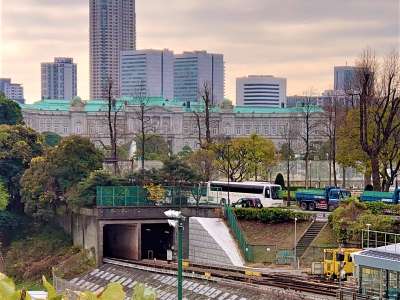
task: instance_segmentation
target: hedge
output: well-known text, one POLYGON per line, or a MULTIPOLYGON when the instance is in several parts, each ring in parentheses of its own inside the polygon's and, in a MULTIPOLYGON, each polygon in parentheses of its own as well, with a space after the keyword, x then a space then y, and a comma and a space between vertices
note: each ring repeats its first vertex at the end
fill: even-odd
POLYGON ((263 223, 283 223, 293 221, 296 217, 300 221, 310 220, 311 216, 310 214, 300 212, 296 212, 291 210, 280 208, 264 208, 260 209, 252 208, 238 208, 234 210, 235 214, 238 220, 244 220, 259 221, 263 223))
POLYGON ((374 214, 393 215, 400 215, 400 205, 390 204, 385 203, 381 202, 363 202, 370 211, 374 214))

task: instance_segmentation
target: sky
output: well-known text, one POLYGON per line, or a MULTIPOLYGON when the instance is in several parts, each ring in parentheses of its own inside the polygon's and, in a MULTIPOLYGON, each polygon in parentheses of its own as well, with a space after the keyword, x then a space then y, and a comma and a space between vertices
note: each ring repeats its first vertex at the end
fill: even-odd
MULTIPOLYGON (((272 75, 287 78, 288 95, 299 95, 311 90, 318 93, 333 87, 333 65, 352 65, 359 54, 367 47, 374 49, 378 55, 384 55, 394 49, 398 51, 400 43, 400 0, 200 0, 136 0, 137 28, 137 49, 171 49, 176 53, 193 50, 203 50, 224 54, 226 74, 225 97, 235 101, 235 78, 249 75, 272 75)), ((40 99, 40 63, 50 61, 59 56, 73 57, 78 66, 78 93, 84 100, 89 98, 89 15, 88 0, 0 0, 0 77, 11 77, 15 82, 24 84, 26 102, 31 103, 40 99)))

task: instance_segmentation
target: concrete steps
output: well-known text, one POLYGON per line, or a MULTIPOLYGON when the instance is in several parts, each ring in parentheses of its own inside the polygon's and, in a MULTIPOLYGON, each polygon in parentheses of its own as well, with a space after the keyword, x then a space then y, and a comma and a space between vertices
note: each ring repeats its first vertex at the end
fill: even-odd
POLYGON ((327 223, 328 222, 320 221, 316 221, 312 223, 312 224, 307 230, 296 245, 296 254, 298 258, 302 257, 306 250, 313 241, 321 231, 323 228, 327 223))
POLYGON ((231 235, 229 229, 223 221, 222 219, 210 218, 199 218, 193 217, 189 219, 189 260, 193 262, 220 265, 227 265, 242 266, 244 265, 244 261, 242 257, 235 241, 231 235))

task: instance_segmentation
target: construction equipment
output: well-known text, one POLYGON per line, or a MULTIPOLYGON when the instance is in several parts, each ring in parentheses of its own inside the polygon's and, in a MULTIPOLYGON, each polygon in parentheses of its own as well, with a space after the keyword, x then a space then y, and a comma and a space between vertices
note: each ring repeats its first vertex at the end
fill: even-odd
POLYGON ((351 254, 355 252, 361 251, 361 249, 353 248, 340 248, 338 249, 325 249, 324 252, 323 272, 325 277, 332 279, 337 279, 346 280, 348 276, 352 276, 354 269, 354 265, 351 254))

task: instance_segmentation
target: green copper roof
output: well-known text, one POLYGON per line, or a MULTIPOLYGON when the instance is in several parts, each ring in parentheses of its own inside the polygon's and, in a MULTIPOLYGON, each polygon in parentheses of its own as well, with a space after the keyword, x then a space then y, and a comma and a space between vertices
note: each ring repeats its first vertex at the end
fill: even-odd
MULTIPOLYGON (((280 108, 276 107, 277 108, 271 107, 263 107, 243 106, 235 106, 234 108, 234 112, 237 113, 248 113, 246 114, 253 113, 261 114, 265 113, 267 114, 278 113, 300 113, 302 112, 304 108, 302 107, 280 108)), ((317 112, 321 112, 323 111, 321 107, 317 106, 312 106, 314 107, 310 107, 311 112, 315 113, 317 112)))
MULTIPOLYGON (((80 105, 84 106, 83 112, 92 112, 107 111, 107 101, 101 100, 91 100, 87 101, 75 100, 71 101, 65 100, 45 100, 38 101, 32 104, 19 104, 23 110, 59 111, 63 111, 66 112, 71 110, 72 101, 78 108, 80 105)), ((116 101, 116 105, 119 109, 124 105, 139 105, 144 101, 146 106, 172 107, 181 108, 186 112, 204 112, 204 104, 196 102, 191 102, 189 107, 185 102, 165 99, 161 97, 150 97, 145 99, 141 98, 132 98, 124 97, 116 101)), ((243 106, 236 106, 232 109, 234 113, 243 114, 249 114, 253 113, 258 114, 272 114, 299 113, 303 111, 304 107, 280 108, 261 107, 243 106)), ((312 112, 322 112, 322 108, 317 106, 312 106, 312 112)), ((210 110, 213 112, 219 112, 221 111, 220 107, 214 107, 210 110)))

